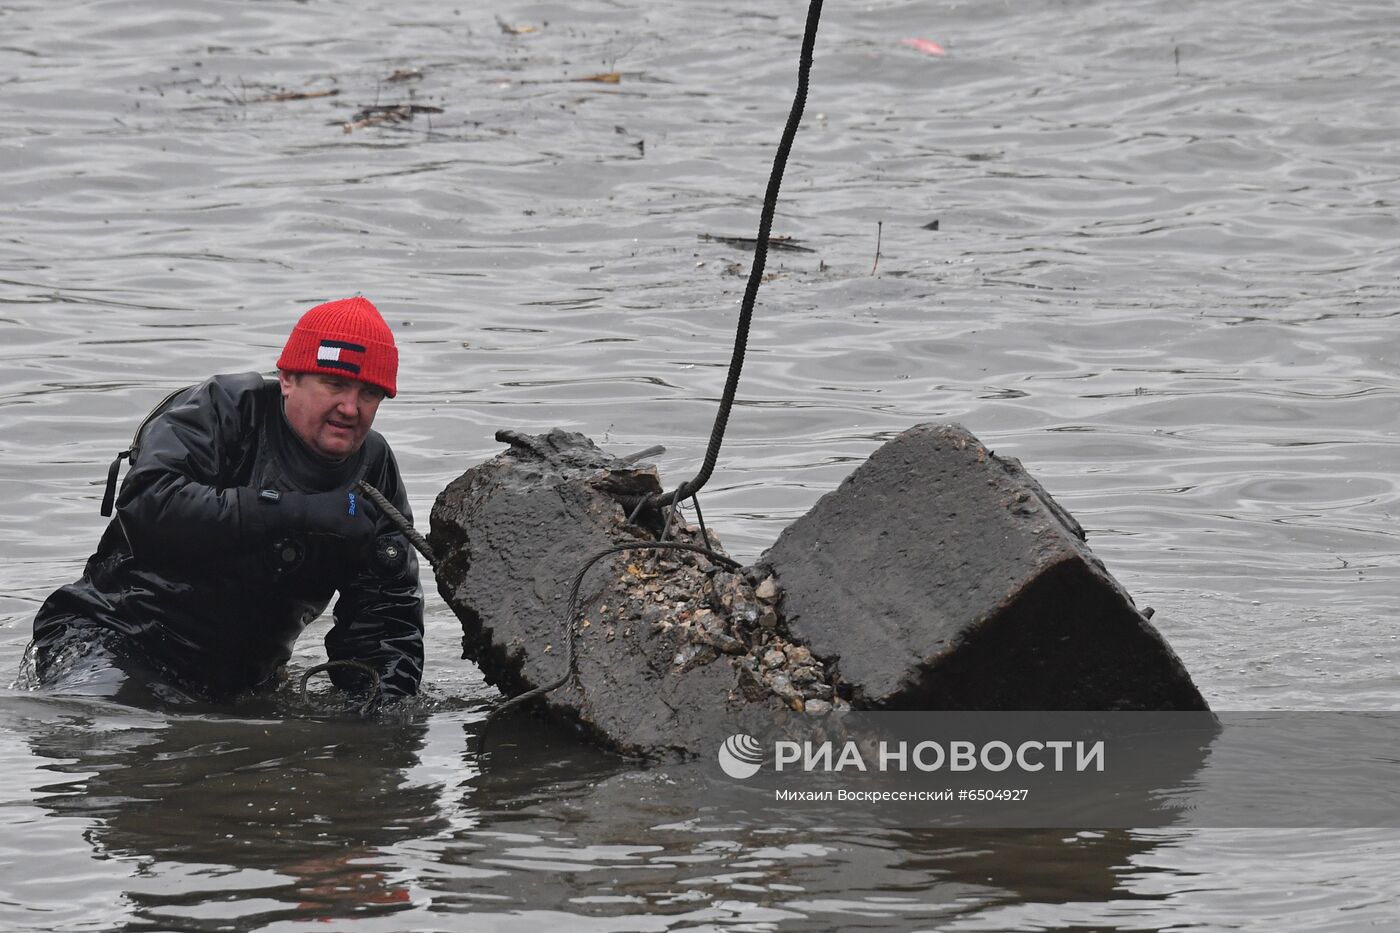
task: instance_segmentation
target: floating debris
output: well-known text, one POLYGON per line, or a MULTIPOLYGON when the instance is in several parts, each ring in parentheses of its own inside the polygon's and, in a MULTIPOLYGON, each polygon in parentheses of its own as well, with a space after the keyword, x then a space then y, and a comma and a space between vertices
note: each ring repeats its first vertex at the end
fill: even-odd
POLYGON ((339 89, 329 89, 318 91, 283 91, 261 97, 246 99, 245 103, 284 102, 323 98, 337 96, 341 93, 339 89))
POLYGON ((373 105, 361 108, 352 119, 341 124, 345 133, 349 133, 356 129, 385 124, 397 124, 411 121, 417 113, 444 113, 443 108, 428 105, 410 104, 396 104, 394 105, 373 105))
POLYGON ((539 27, 527 24, 513 25, 506 22, 501 17, 497 16, 496 21, 502 32, 508 35, 525 35, 535 33, 539 31, 539 27))
MULTIPOLYGON (((705 242, 715 242, 749 250, 755 250, 757 242, 756 238, 707 234, 698 234, 698 239, 705 242)), ((801 252, 815 252, 815 250, 802 245, 797 241, 787 236, 774 236, 769 238, 768 245, 770 249, 774 249, 801 252)))
POLYGON ((943 56, 947 54, 946 49, 937 43, 931 40, 922 38, 905 38, 900 40, 900 44, 910 47, 925 54, 936 56, 943 56))
POLYGON ((620 83, 623 73, 614 71, 612 72, 600 73, 573 79, 572 80, 576 82, 591 82, 611 84, 616 84, 620 83))
POLYGON ((417 80, 422 80, 424 75, 422 69, 407 68, 405 69, 399 69, 390 74, 385 80, 394 83, 417 80))

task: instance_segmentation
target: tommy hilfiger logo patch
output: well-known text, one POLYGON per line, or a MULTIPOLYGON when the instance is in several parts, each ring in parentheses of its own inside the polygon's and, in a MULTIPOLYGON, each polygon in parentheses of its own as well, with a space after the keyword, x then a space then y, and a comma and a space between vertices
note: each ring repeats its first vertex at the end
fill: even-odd
POLYGON ((342 341, 323 339, 320 343, 317 354, 318 365, 324 367, 342 370, 357 375, 361 372, 366 348, 362 345, 342 341))

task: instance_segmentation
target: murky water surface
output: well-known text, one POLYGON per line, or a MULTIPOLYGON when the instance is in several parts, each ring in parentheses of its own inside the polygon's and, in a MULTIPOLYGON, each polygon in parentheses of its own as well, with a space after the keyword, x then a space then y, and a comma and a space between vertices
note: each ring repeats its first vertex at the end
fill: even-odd
MULTIPOLYGON (((1026 466, 1086 525, 1097 553, 1155 617, 1216 709, 1391 709, 1400 704, 1397 318, 1400 314, 1400 11, 1388 2, 895 2, 827 3, 807 119, 794 151, 775 228, 813 251, 772 253, 741 393, 706 510, 733 553, 749 560, 886 437, 918 421, 957 420, 1026 466), (947 47, 941 57, 899 43, 918 36, 947 47)), ((216 372, 269 369, 296 313, 317 301, 362 290, 384 309, 402 345, 401 391, 377 423, 396 447, 420 518, 449 479, 497 450, 496 427, 581 429, 620 453, 663 442, 667 477, 689 476, 703 456, 749 256, 701 235, 750 235, 790 93, 804 6, 708 2, 458 3, 0 0, 0 618, 0 671, 16 669, 36 604, 77 573, 100 533, 97 483, 145 410, 170 389, 216 372), (384 105, 409 105, 411 119, 354 125, 384 105)), ((1248 929, 1388 929, 1400 914, 1400 834, 1384 830, 942 833, 731 818, 678 796, 667 768, 636 768, 558 736, 510 735, 484 760, 473 741, 493 692, 458 654, 457 620, 430 595, 429 671, 425 704, 391 723, 308 717, 296 703, 179 716, 0 690, 0 929, 44 930, 1248 929)), ((295 660, 316 663, 321 622, 295 660)))

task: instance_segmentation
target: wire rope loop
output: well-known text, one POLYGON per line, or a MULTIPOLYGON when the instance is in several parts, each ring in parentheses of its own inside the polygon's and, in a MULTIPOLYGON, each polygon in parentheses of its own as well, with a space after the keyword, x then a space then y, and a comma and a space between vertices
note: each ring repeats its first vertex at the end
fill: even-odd
POLYGON ((308 690, 308 682, 312 676, 337 668, 350 668, 369 675, 371 679, 371 686, 367 698, 358 709, 359 715, 363 718, 367 717, 374 706, 382 697, 381 676, 375 668, 365 662, 349 659, 338 659, 313 666, 301 675, 299 689, 301 702, 305 705, 310 705, 308 690))

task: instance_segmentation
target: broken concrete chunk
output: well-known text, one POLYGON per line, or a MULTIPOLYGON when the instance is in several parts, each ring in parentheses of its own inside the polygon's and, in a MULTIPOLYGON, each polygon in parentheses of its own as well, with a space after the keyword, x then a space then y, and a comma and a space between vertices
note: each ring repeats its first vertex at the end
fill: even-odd
MULTIPOLYGON (((567 674, 570 638, 575 652, 572 678, 538 702, 550 716, 581 726, 599 743, 623 754, 651 757, 674 751, 694 754, 719 742, 730 724, 750 712, 765 721, 808 696, 832 697, 832 686, 817 679, 798 689, 789 682, 785 639, 757 624, 760 605, 745 575, 721 570, 699 553, 664 551, 630 550, 602 557, 584 577, 576 618, 565 619, 570 587, 585 560, 617 544, 657 539, 661 524, 632 524, 616 499, 660 491, 657 474, 606 454, 581 435, 557 430, 537 436, 500 432, 511 449, 461 475, 440 494, 432 509, 429 539, 438 556, 438 589, 462 622, 464 655, 507 695, 516 695, 567 674), (774 653, 776 665, 761 668, 758 658, 774 653)), ((671 522, 671 539, 701 545, 700 533, 679 520, 671 522)))
POLYGON ((783 592, 780 614, 792 639, 838 667, 841 679, 854 687, 854 705, 877 709, 1084 710, 1200 710, 1207 706, 1177 656, 1084 543, 1081 527, 1013 460, 997 457, 961 426, 923 424, 910 429, 884 445, 838 487, 785 530, 756 564, 775 576, 783 592))
MULTIPOLYGON (((429 539, 439 557, 437 585, 462 622, 464 653, 508 696, 570 676, 536 703, 547 715, 579 726, 601 745, 628 755, 711 754, 736 723, 852 709, 1200 710, 1206 705, 1175 654, 1088 549, 1078 526, 1014 461, 996 457, 960 426, 919 425, 893 439, 786 531, 753 568, 725 569, 692 552, 632 549, 602 556, 583 579, 576 617, 565 619, 570 587, 586 560, 615 545, 656 539, 662 524, 653 512, 632 520, 619 503, 661 490, 657 472, 608 455, 582 435, 556 430, 545 435, 497 434, 510 448, 452 482, 433 505, 429 539)), ((671 539, 701 545, 701 533, 675 517, 671 539)))

